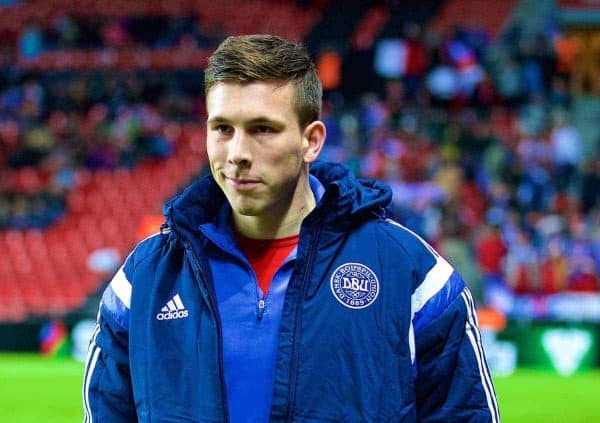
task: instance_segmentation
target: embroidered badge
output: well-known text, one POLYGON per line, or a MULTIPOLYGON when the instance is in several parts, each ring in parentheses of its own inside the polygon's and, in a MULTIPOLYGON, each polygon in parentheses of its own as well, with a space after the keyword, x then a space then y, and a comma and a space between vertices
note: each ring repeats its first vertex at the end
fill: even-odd
POLYGON ((359 263, 346 263, 336 268, 331 277, 330 284, 331 290, 334 296, 340 303, 349 308, 356 309, 361 309, 369 306, 377 299, 379 292, 379 282, 374 272, 368 267, 359 263))

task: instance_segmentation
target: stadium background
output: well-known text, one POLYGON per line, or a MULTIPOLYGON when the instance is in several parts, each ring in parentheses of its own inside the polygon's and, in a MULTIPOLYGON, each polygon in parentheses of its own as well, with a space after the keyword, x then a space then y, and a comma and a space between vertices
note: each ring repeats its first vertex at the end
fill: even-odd
POLYGON ((203 69, 207 56, 226 35, 267 32, 304 41, 315 58, 325 90, 324 116, 329 133, 324 158, 345 163, 359 175, 388 181, 395 192, 393 211, 397 219, 426 238, 456 266, 473 290, 480 308, 479 317, 504 421, 600 421, 598 370, 600 359, 600 77, 600 0, 434 0, 370 1, 348 0, 246 1, 0 0, 0 352, 0 421, 79 421, 82 360, 102 289, 136 241, 159 229, 162 203, 205 171, 203 69))

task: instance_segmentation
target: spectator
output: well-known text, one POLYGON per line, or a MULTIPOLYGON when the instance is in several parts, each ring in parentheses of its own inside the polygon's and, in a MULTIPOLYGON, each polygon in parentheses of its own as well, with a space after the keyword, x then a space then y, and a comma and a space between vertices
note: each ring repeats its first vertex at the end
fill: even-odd
POLYGON ((514 292, 518 294, 536 292, 539 285, 539 265, 537 252, 531 242, 531 237, 524 231, 519 229, 516 234, 516 241, 508 248, 506 257, 504 270, 506 274, 506 279, 508 284, 514 292))
POLYGON ((542 259, 540 267, 541 292, 547 294, 552 294, 562 291, 567 287, 568 279, 568 264, 564 254, 565 253, 563 240, 557 237, 553 237, 547 244, 545 257, 542 259))
POLYGON ((43 44, 42 33, 38 25, 35 22, 31 21, 26 22, 21 32, 19 40, 19 53, 21 58, 25 60, 32 60, 37 58, 43 50, 43 44))
POLYGON ((445 255, 453 265, 461 274, 471 290, 476 301, 479 303, 484 303, 484 288, 481 274, 476 263, 476 258, 468 239, 468 231, 461 223, 457 216, 447 215, 442 221, 442 236, 439 240, 438 247, 441 253, 445 255))
POLYGON ((504 61, 502 63, 502 68, 496 72, 495 80, 497 85, 498 91, 500 95, 509 106, 514 106, 518 104, 522 101, 524 93, 524 84, 522 78, 522 71, 519 64, 509 57, 504 61))
POLYGON ((479 236, 476 242, 476 247, 477 261, 479 268, 484 275, 496 276, 501 275, 501 272, 504 258, 507 252, 507 249, 498 227, 490 224, 483 226, 482 232, 479 236))
POLYGON ((569 188, 577 176, 579 166, 583 158, 583 147, 580 133, 575 127, 569 124, 566 115, 561 112, 557 112, 554 117, 554 124, 550 136, 550 142, 552 147, 553 161, 556 167, 556 185, 559 190, 569 188))

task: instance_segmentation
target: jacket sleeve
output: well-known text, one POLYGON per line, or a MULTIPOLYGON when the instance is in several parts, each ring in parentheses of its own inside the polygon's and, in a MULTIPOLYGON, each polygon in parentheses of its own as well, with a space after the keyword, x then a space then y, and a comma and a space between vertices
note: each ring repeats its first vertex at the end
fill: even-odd
POLYGON ((129 367, 128 331, 131 290, 131 285, 126 274, 132 262, 128 259, 115 275, 103 294, 98 315, 97 324, 90 341, 85 367, 83 386, 84 423, 91 423, 102 422, 113 423, 137 421, 133 398, 129 367))
POLYGON ((416 389, 418 421, 423 422, 499 422, 499 415, 495 393, 482 346, 473 300, 469 291, 462 279, 443 258, 438 256, 436 264, 429 272, 413 296, 413 311, 412 328, 414 335, 416 375, 416 389))

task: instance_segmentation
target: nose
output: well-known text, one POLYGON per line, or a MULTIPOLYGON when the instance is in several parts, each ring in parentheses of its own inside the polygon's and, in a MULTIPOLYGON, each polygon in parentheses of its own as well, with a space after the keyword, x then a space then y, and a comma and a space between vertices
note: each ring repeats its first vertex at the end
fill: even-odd
POLYGON ((235 135, 230 142, 228 154, 228 161, 233 164, 239 167, 250 167, 252 162, 251 141, 247 135, 242 131, 237 131, 235 135))

